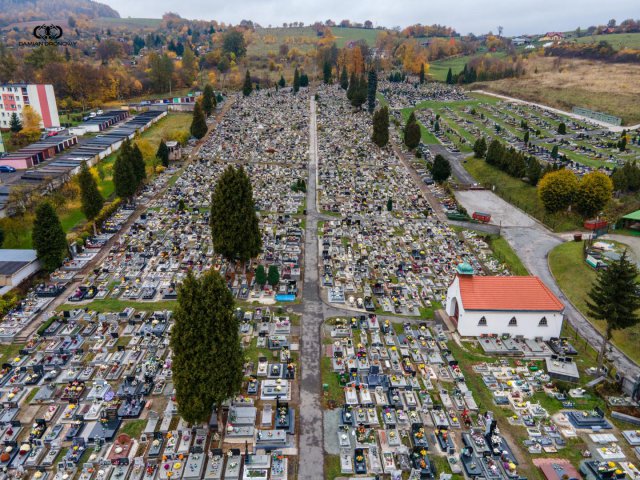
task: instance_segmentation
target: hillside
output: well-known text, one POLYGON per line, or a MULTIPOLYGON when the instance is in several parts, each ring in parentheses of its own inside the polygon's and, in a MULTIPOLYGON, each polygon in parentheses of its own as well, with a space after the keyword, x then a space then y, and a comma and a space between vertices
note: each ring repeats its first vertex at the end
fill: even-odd
POLYGON ((119 18, 119 13, 107 5, 89 0, 0 0, 0 26, 8 25, 12 23, 27 22, 39 20, 44 20, 49 21, 54 20, 65 19, 71 16, 83 15, 90 18, 103 17, 119 18))
MULTIPOLYGON (((248 47, 248 55, 265 55, 270 51, 278 51, 279 46, 286 43, 291 48, 295 47, 303 52, 315 49, 318 38, 314 29, 309 26, 306 27, 296 27, 284 28, 280 27, 264 28, 257 28, 251 37, 251 41, 248 47)), ((343 48, 347 42, 363 40, 370 46, 374 46, 379 30, 374 29, 354 28, 332 27, 331 30, 335 37, 335 43, 338 48, 343 48)))
POLYGON ((486 90, 568 110, 575 106, 583 107, 621 117, 625 125, 640 123, 640 113, 637 108, 640 103, 640 84, 634 80, 640 77, 640 64, 615 64, 596 61, 559 59, 547 57, 532 57, 525 66, 527 74, 522 77, 474 84, 474 88, 486 90))

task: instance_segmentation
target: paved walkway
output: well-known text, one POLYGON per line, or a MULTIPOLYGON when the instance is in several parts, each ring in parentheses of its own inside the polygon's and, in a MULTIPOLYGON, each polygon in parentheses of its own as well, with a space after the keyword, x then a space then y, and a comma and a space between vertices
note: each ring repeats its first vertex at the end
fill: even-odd
POLYGON ((321 336, 320 331, 324 316, 323 307, 320 297, 318 275, 318 246, 317 225, 319 217, 316 200, 317 176, 317 146, 316 105, 315 100, 311 98, 310 109, 309 156, 307 200, 307 211, 305 235, 304 279, 301 348, 301 363, 300 424, 301 430, 299 442, 299 469, 297 478, 320 480, 324 478, 323 419, 320 401, 322 396, 320 363, 321 355, 321 336))
POLYGON ((516 103, 538 107, 553 112, 557 114, 566 116, 598 125, 612 132, 621 132, 624 130, 632 130, 640 128, 640 124, 629 126, 617 126, 581 115, 561 110, 541 104, 503 95, 481 90, 473 90, 474 93, 478 93, 495 97, 510 101, 516 103))

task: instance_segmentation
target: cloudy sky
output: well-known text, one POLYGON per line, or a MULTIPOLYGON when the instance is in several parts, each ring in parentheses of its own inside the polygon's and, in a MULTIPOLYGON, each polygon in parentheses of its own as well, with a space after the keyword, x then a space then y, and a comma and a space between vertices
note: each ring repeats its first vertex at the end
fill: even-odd
POLYGON ((284 22, 302 21, 308 24, 318 20, 330 19, 337 21, 344 19, 362 22, 368 19, 378 25, 389 27, 404 26, 415 23, 430 24, 436 23, 453 26, 460 33, 484 33, 490 30, 497 31, 498 24, 504 27, 504 35, 572 30, 579 26, 586 27, 595 24, 603 24, 613 17, 619 22, 627 18, 640 18, 639 0, 455 0, 451 1, 407 0, 323 0, 317 1, 285 0, 190 0, 183 2, 172 0, 101 0, 119 11, 122 17, 135 17, 158 18, 168 11, 173 11, 186 18, 216 20, 234 24, 243 19, 250 19, 264 26, 280 25, 284 22))

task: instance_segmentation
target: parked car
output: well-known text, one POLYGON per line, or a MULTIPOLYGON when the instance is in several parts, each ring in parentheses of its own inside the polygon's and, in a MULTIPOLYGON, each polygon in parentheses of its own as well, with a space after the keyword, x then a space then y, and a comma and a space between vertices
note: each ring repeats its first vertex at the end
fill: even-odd
POLYGON ((3 173, 11 173, 16 172, 16 169, 14 167, 6 165, 0 165, 0 172, 3 173))

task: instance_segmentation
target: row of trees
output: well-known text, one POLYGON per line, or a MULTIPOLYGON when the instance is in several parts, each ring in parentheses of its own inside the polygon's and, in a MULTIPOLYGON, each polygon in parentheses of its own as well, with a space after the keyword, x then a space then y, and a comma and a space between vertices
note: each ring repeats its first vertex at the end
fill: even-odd
POLYGON ((613 184, 611 180, 606 174, 596 171, 585 175, 579 180, 575 174, 569 170, 561 169, 545 175, 540 181, 538 187, 538 195, 546 210, 551 213, 565 211, 573 206, 582 215, 587 218, 597 215, 606 205, 612 196, 613 184))
POLYGON ((539 179, 547 172, 556 168, 554 165, 548 164, 544 167, 534 156, 529 156, 522 152, 518 151, 512 147, 508 148, 497 139, 492 140, 487 149, 485 140, 483 136, 474 143, 474 153, 477 158, 485 157, 487 163, 498 168, 511 176, 520 179, 526 178, 527 182, 534 186, 538 183, 539 179))

